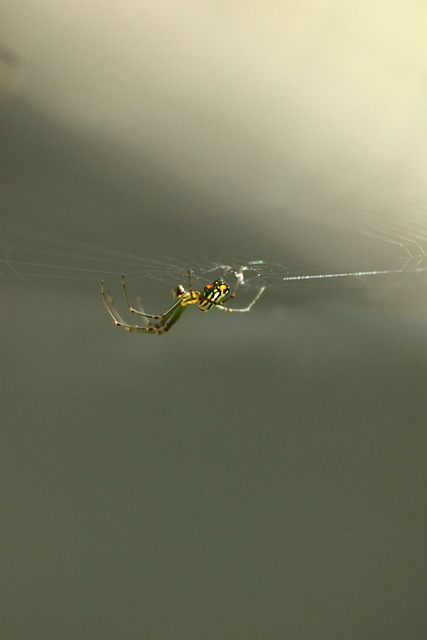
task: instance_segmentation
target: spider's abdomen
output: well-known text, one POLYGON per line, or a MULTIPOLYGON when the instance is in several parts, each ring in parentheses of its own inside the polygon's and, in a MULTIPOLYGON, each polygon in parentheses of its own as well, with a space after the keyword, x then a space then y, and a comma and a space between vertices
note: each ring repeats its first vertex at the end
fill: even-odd
POLYGON ((205 286, 199 297, 198 306, 201 311, 209 311, 212 307, 221 303, 230 293, 230 289, 229 287, 222 278, 218 278, 212 283, 205 286))

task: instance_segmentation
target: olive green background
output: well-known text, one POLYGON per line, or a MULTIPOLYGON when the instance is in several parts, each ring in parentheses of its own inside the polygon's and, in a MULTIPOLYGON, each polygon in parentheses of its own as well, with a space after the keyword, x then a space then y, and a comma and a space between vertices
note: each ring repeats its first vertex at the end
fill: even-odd
POLYGON ((426 17, 423 8, 406 15, 405 29, 392 58, 380 6, 349 15, 335 3, 305 3, 304 11, 284 4, 204 3, 156 15, 153 3, 127 4, 113 40, 115 16, 90 9, 86 21, 65 2, 51 12, 31 6, 21 16, 6 2, 4 45, 16 54, 22 77, 0 104, 1 294, 1 595, 0 634, 3 639, 198 640, 325 639, 420 640, 426 636, 426 412, 427 342, 426 277, 412 270, 425 264, 412 258, 404 277, 289 284, 267 277, 267 290, 250 314, 201 314, 190 308, 167 336, 129 335, 114 328, 101 304, 98 269, 119 298, 118 273, 128 268, 123 252, 141 257, 141 277, 134 286, 154 313, 166 307, 175 278, 149 276, 148 258, 171 263, 171 276, 182 277, 187 266, 199 271, 212 261, 238 265, 257 258, 303 271, 394 268, 404 265, 405 246, 424 245, 423 191, 425 99, 421 62, 410 47, 426 17), (263 65, 283 90, 282 101, 264 92, 260 44, 285 42, 292 35, 295 50, 275 49, 263 65), (213 68, 205 65, 208 35, 224 39, 224 55, 213 68), (169 123, 162 133, 162 111, 140 130, 132 128, 149 104, 154 112, 159 100, 169 123), (403 97, 398 106, 369 92, 378 84, 403 97), (138 52, 141 75, 120 68, 130 51, 138 52), (347 60, 361 103, 354 102, 345 71, 347 60), (83 271, 57 277, 61 259, 83 271), (394 242, 360 235, 368 225, 394 242), (299 42, 312 42, 304 58, 295 51, 299 42), (404 231, 410 204, 418 219, 404 231), (371 70, 372 85, 353 71, 371 70), (156 51, 154 42, 164 28, 168 35, 156 51), (63 85, 59 73, 53 50, 64 66, 63 85), (23 35, 34 20, 33 43, 23 35), (306 82, 320 98, 305 97, 306 82), (279 130, 284 118, 289 148, 279 130), (102 248, 114 265, 102 264, 102 248), (377 33, 383 48, 371 49, 377 33), (317 87, 316 64, 323 70, 317 87), (30 261, 47 265, 44 273, 30 261))

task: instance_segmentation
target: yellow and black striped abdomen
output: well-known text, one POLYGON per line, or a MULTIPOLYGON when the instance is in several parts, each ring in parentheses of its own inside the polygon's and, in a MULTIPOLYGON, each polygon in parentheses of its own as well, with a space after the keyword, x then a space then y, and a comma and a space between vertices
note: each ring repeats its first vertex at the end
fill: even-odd
POLYGON ((230 289, 229 287, 222 278, 218 278, 212 283, 205 286, 199 297, 198 306, 201 311, 209 311, 212 307, 221 303, 230 293, 230 289))

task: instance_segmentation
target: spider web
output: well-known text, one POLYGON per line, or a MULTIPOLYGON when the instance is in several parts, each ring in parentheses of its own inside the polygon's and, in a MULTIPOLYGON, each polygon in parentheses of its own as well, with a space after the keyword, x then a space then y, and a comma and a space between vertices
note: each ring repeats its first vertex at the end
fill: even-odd
POLYGON ((100 245, 75 239, 69 239, 43 231, 10 225, 1 225, 2 237, 0 244, 0 277, 6 282, 42 283, 46 286, 70 283, 99 283, 101 279, 114 283, 125 273, 127 282, 149 281, 165 283, 169 287, 179 282, 186 282, 186 273, 190 266, 195 281, 209 281, 220 274, 232 284, 252 289, 256 286, 274 287, 276 291, 285 284, 287 289, 298 286, 322 287, 355 281, 366 284, 377 283, 387 289, 417 281, 421 274, 427 274, 427 232, 421 216, 412 216, 398 222, 372 224, 371 220, 362 225, 360 216, 355 221, 358 235, 362 234, 371 241, 366 251, 334 266, 333 261, 314 259, 309 264, 307 260, 294 260, 285 264, 267 260, 261 256, 203 257, 191 255, 183 256, 160 255, 147 247, 138 247, 138 253, 119 249, 106 244, 100 245))

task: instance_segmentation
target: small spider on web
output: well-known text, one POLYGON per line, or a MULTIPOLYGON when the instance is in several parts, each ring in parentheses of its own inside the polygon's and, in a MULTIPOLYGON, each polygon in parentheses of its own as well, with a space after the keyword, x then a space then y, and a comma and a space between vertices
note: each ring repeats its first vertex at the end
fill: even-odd
POLYGON ((116 310, 111 295, 103 290, 104 305, 114 322, 129 331, 164 334, 176 323, 187 306, 194 304, 203 312, 215 307, 222 311, 235 312, 248 312, 259 299, 266 288, 272 289, 278 301, 286 292, 303 299, 314 292, 340 292, 360 290, 372 292, 376 298, 414 286, 416 292, 417 283, 423 283, 422 275, 427 273, 427 227, 422 216, 421 220, 411 218, 406 225, 375 225, 366 223, 356 238, 369 240, 360 244, 357 252, 349 251, 344 255, 331 258, 319 260, 315 252, 308 260, 306 254, 287 257, 287 263, 259 259, 247 261, 246 254, 223 257, 215 254, 208 262, 205 256, 161 254, 151 248, 138 246, 137 252, 127 240, 125 249, 57 236, 46 232, 0 223, 0 278, 3 283, 16 284, 40 283, 56 294, 67 283, 67 290, 93 292, 92 282, 98 288, 100 279, 117 278, 126 270, 126 281, 122 278, 122 288, 127 308, 138 317, 135 323, 123 319, 116 310), (192 276, 209 283, 199 291, 193 289, 190 274, 186 287, 180 284, 173 289, 173 305, 163 313, 158 315, 147 314, 139 301, 132 306, 126 288, 128 284, 144 279, 149 287, 151 282, 178 282, 190 261, 193 266, 192 276), (234 308, 232 301, 244 285, 257 286, 254 299, 244 308, 234 308), (229 286, 230 278, 237 283, 234 288, 229 286), (350 280, 355 283, 355 287, 349 287, 350 280))
POLYGON ((126 323, 116 310, 110 293, 105 292, 103 281, 101 284, 101 293, 106 310, 113 320, 116 326, 121 327, 130 332, 142 332, 160 334, 166 333, 179 319, 188 306, 197 304, 199 310, 205 312, 210 311, 213 307, 226 312, 249 312, 265 290, 265 286, 261 287, 250 303, 245 308, 231 308, 224 305, 222 301, 234 299, 239 285, 243 280, 243 275, 240 271, 237 275, 237 283, 233 293, 221 276, 205 286, 202 291, 197 291, 192 288, 191 270, 188 270, 188 290, 182 284, 178 284, 171 292, 175 301, 171 307, 160 315, 146 314, 139 300, 137 309, 130 302, 127 291, 125 278, 122 274, 121 281, 123 295, 129 311, 143 318, 144 326, 126 323))

